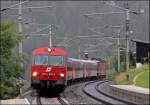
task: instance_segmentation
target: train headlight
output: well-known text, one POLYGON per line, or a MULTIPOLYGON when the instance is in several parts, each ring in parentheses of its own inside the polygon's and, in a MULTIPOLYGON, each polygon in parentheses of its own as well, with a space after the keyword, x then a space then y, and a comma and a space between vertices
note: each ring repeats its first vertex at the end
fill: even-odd
POLYGON ((33 76, 35 76, 33 77, 37 76, 37 72, 33 72, 32 75, 33 76))
POLYGON ((52 49, 48 48, 48 52, 51 52, 51 50, 52 49))
POLYGON ((60 77, 64 77, 64 73, 60 73, 60 77))

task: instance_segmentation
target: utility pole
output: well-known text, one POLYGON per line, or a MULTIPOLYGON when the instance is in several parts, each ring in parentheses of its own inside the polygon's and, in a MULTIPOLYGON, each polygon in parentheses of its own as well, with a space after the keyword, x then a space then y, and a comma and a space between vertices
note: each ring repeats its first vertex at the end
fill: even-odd
POLYGON ((52 25, 50 25, 49 28, 49 47, 52 48, 52 25))
POLYGON ((21 5, 19 4, 23 4, 30 1, 22 1, 24 2, 20 2, 17 4, 11 5, 10 7, 4 8, 0 10, 1 12, 11 9, 16 6, 21 5))
POLYGON ((145 10, 141 9, 140 5, 141 6, 140 2, 139 5, 139 9, 140 7, 139 12, 133 11, 129 9, 128 1, 126 1, 125 8, 118 6, 114 4, 108 4, 111 6, 116 7, 120 9, 125 11, 126 23, 126 78, 128 81, 129 77, 129 72, 128 74, 129 66, 129 35, 130 31, 129 26, 130 16, 130 12, 137 15, 145 12, 143 11, 145 10))
MULTIPOLYGON (((23 32, 22 34, 22 7, 21 0, 19 0, 18 11, 18 30, 20 35, 22 36, 23 32)), ((22 56, 23 49, 22 48, 22 39, 19 43, 19 56, 22 56)), ((21 68, 23 68, 23 63, 21 61, 20 66, 21 64, 21 68)))
POLYGON ((107 61, 108 59, 108 74, 107 72, 108 76, 108 79, 111 80, 111 71, 110 73, 111 66, 110 68, 111 65, 110 58, 109 55, 107 61))
MULTIPOLYGON (((22 7, 21 0, 19 0, 18 11, 18 30, 20 35, 22 36, 23 32, 22 31, 22 7)), ((20 80, 19 85, 20 98, 22 98, 23 90, 21 83, 22 80, 20 76, 19 78, 19 82, 20 80)), ((22 46, 22 39, 19 43, 19 56, 23 57, 22 56, 23 51, 22 46)), ((21 69, 23 69, 23 63, 22 62, 20 63, 21 69)))
POLYGON ((119 30, 117 34, 118 38, 117 40, 118 48, 118 73, 120 69, 120 34, 119 30))
MULTIPOLYGON (((35 9, 46 8, 50 8, 54 6, 50 6, 36 7, 23 7, 22 9, 22 4, 30 1, 26 0, 28 1, 25 1, 19 0, 19 3, 17 4, 12 5, 9 7, 1 9, 0 11, 3 12, 10 9, 17 9, 18 11, 18 30, 20 35, 24 34, 22 32, 22 10, 25 9, 35 9), (16 6, 17 6, 19 7, 17 8, 12 8, 16 6)), ((19 44, 19 56, 22 56, 23 50, 23 46, 22 48, 23 44, 22 46, 22 39, 19 44)), ((23 68, 23 63, 19 64, 21 65, 21 68, 23 68)), ((51 34, 50 32, 50 36, 51 38, 51 34)))
POLYGON ((130 14, 128 2, 125 4, 126 12, 125 10, 126 20, 126 79, 129 80, 129 72, 128 74, 129 66, 129 31, 130 33, 129 28, 130 14))
POLYGON ((81 58, 80 53, 81 55, 80 46, 79 44, 78 51, 78 59, 80 59, 81 58))

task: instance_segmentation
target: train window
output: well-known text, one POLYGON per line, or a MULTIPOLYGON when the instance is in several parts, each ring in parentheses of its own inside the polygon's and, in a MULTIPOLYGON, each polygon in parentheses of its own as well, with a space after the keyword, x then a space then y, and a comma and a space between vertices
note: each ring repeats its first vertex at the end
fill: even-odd
POLYGON ((50 65, 53 66, 63 66, 64 64, 64 57, 62 56, 50 56, 50 65))
POLYGON ((37 55, 36 54, 35 58, 34 62, 35 60, 35 65, 40 65, 38 66, 43 65, 48 65, 48 56, 44 55, 37 55))

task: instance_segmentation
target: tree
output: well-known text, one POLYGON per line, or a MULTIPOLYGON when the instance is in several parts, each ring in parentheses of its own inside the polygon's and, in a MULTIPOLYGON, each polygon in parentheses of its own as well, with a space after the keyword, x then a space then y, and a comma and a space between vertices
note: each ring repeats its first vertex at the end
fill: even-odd
POLYGON ((19 42, 21 39, 20 35, 17 33, 14 27, 10 22, 6 21, 1 21, 0 24, 0 55, 0 68, 1 72, 0 79, 0 91, 1 89, 0 99, 4 99, 9 98, 13 96, 17 95, 17 88, 15 80, 16 77, 20 76, 20 75, 22 71, 20 65, 20 58, 22 57, 17 57, 13 55, 12 50, 19 42))

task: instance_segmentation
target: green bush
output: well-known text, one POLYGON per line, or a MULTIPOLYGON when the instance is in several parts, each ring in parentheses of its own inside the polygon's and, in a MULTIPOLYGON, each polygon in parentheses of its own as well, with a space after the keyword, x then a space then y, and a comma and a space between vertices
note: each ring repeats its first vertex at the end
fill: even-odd
POLYGON ((126 70, 126 62, 121 62, 120 67, 120 72, 122 72, 126 70))
POLYGON ((22 57, 15 56, 12 52, 12 49, 18 44, 21 39, 20 35, 17 33, 14 27, 10 22, 2 21, 1 20, 1 24, 0 31, 1 29, 0 40, 1 43, 0 48, 0 52, 1 50, 0 57, 0 68, 1 72, 0 79, 0 85, 1 83, 0 90, 1 94, 0 95, 0 99, 5 99, 14 97, 18 94, 17 87, 15 80, 16 77, 20 76, 23 71, 20 66, 21 59, 22 57))

